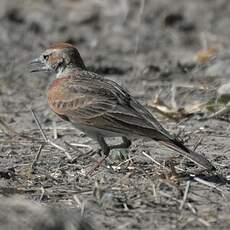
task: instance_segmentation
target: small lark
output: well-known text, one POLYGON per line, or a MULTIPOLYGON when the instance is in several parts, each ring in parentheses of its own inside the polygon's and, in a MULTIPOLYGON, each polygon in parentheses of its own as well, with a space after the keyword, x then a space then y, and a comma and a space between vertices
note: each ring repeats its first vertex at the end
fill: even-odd
POLYGON ((57 73, 56 78, 48 87, 48 104, 53 111, 63 119, 69 122, 78 129, 82 131, 99 143, 104 156, 93 169, 98 167, 103 160, 108 156, 111 149, 118 148, 128 148, 131 144, 130 137, 148 137, 172 149, 206 169, 211 170, 215 169, 213 165, 203 156, 187 148, 183 143, 168 132, 153 116, 149 111, 130 95, 128 91, 123 88, 115 82, 107 79, 95 73, 88 71, 76 47, 67 43, 59 43, 51 46, 42 53, 40 57, 30 63, 38 65, 30 72, 45 71, 49 71, 57 73), (104 139, 107 137, 122 137, 122 144, 113 146, 109 146, 104 139))

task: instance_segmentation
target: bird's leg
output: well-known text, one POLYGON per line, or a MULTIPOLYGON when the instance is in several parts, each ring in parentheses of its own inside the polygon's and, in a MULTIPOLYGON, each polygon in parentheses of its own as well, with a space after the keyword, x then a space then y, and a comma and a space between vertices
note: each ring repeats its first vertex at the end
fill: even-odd
POLYGON ((101 148, 101 150, 104 155, 97 163, 86 175, 91 175, 103 162, 108 156, 111 149, 126 148, 124 149, 129 148, 130 144, 131 146, 131 141, 125 137, 122 137, 122 143, 117 145, 108 146, 105 140, 102 136, 98 136, 96 139, 99 144, 101 148))
POLYGON ((122 143, 117 145, 114 145, 110 146, 110 151, 112 149, 125 148, 125 149, 130 147, 131 143, 131 141, 125 137, 123 135, 122 137, 122 143))
POLYGON ((104 155, 97 163, 88 173, 85 174, 87 175, 91 175, 103 162, 108 156, 110 151, 110 148, 107 144, 102 136, 98 136, 97 139, 96 139, 101 148, 101 150, 104 155))

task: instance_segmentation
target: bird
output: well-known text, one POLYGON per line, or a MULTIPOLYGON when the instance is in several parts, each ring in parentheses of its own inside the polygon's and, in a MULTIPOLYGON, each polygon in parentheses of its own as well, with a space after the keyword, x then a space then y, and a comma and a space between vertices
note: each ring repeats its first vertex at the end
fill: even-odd
POLYGON ((171 134, 165 129, 155 117, 124 88, 117 83, 102 76, 88 70, 78 50, 74 45, 64 42, 60 42, 51 45, 42 52, 39 57, 31 61, 32 68, 29 72, 51 72, 56 74, 56 79, 49 84, 47 92, 48 104, 52 111, 64 120, 68 122, 91 138, 97 141, 104 156, 93 169, 94 170, 106 159, 112 149, 121 148, 130 148, 132 137, 145 138, 149 138, 171 149, 200 166, 207 171, 215 170, 213 164, 204 156, 192 150, 185 146, 182 140, 171 134), (107 137, 121 137, 123 143, 116 145, 108 145, 106 141, 107 137))

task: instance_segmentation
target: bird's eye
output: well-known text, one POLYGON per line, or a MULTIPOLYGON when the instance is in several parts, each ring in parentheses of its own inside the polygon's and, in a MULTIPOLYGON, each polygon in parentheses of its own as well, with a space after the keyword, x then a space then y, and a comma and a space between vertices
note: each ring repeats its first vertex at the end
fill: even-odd
POLYGON ((47 61, 49 57, 49 55, 43 55, 43 59, 47 61))

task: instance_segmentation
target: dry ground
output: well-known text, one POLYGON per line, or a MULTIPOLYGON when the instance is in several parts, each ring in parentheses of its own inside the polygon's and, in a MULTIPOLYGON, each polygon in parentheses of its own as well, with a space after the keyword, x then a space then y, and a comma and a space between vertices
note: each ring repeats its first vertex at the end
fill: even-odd
POLYGON ((229 72, 230 5, 228 0, 107 0, 67 0, 63 1, 1 0, 0 5, 0 134, 0 193, 5 195, 20 194, 27 198, 47 204, 54 204, 71 208, 78 207, 86 217, 90 217, 99 229, 229 229, 230 199, 228 175, 230 158, 229 123, 227 115, 216 119, 207 117, 219 108, 215 103, 219 86, 229 81, 229 72), (218 169, 216 175, 200 172, 195 165, 180 158, 174 158, 173 162, 187 173, 165 167, 163 163, 172 157, 171 152, 159 146, 151 140, 135 140, 129 151, 129 160, 116 159, 115 154, 89 178, 83 174, 94 165, 98 156, 92 153, 98 147, 93 141, 74 129, 51 113, 46 103, 46 87, 53 77, 46 74, 30 74, 28 62, 38 55, 42 48, 56 41, 66 41, 75 44, 79 49, 89 69, 101 74, 120 83, 142 102, 148 105, 161 122, 172 132, 181 136, 191 148, 197 146, 197 151, 205 154, 218 169), (31 165, 40 147, 44 141, 35 121, 30 108, 34 110, 48 138, 66 149, 74 159, 71 163, 62 151, 46 143, 41 152, 41 156, 31 170, 31 165), (87 147, 70 147, 68 143, 82 144, 87 147), (162 165, 160 167, 144 154, 145 152, 162 165), (195 173, 197 177, 190 177, 188 173, 195 173), (160 113, 158 109, 166 109, 160 113))

